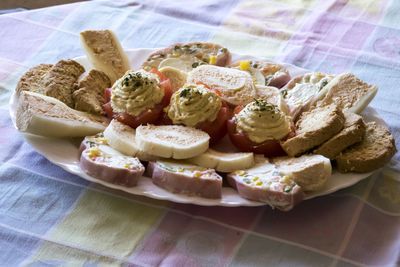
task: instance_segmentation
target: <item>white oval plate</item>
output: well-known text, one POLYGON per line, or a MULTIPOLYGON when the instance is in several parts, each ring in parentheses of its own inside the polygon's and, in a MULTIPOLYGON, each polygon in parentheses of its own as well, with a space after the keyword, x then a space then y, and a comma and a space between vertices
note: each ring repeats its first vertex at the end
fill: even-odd
MULTIPOLYGON (((121 190, 132 194, 139 195, 162 200, 168 200, 173 202, 193 204, 207 206, 257 206, 266 205, 263 203, 247 200, 239 196, 237 192, 232 188, 223 186, 221 199, 208 199, 204 198, 171 193, 153 184, 150 177, 142 177, 136 187, 130 188, 109 183, 92 177, 83 172, 79 166, 78 148, 79 142, 75 139, 64 139, 50 138, 21 133, 25 139, 35 150, 41 154, 51 162, 61 167, 67 171, 81 177, 86 180, 100 184, 110 188, 121 190)), ((351 186, 363 179, 369 177, 372 173, 357 174, 353 173, 343 174, 334 169, 331 178, 321 190, 307 194, 305 199, 310 199, 315 197, 329 194, 341 189, 351 186)), ((126 51, 129 60, 133 69, 139 69, 142 63, 150 53, 154 52, 157 49, 135 49, 126 51)), ((366 121, 375 121, 380 124, 385 124, 374 109, 368 107, 363 111, 363 116, 366 121)), ((307 72, 307 70, 288 64, 284 64, 293 77, 307 72)), ((10 100, 10 112, 12 120, 15 126, 16 99, 14 94, 10 100)), ((74 59, 80 63, 88 70, 92 68, 86 57, 82 56, 74 59)), ((232 54, 232 60, 235 61, 244 59, 255 58, 251 56, 232 54)))

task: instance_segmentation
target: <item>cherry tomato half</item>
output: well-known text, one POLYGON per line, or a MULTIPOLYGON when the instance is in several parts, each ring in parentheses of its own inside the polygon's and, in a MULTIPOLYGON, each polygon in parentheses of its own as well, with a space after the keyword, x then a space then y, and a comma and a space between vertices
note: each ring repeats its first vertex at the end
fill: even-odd
MULTIPOLYGON (((280 144, 280 140, 267 140, 261 143, 256 143, 250 140, 246 134, 241 132, 238 132, 236 128, 236 122, 234 118, 227 121, 227 128, 229 137, 232 143, 240 150, 244 152, 253 152, 257 154, 263 154, 267 157, 285 156, 286 154, 282 148, 280 144)), ((286 137, 281 140, 287 139, 295 135, 294 126, 291 127, 292 130, 286 137)))

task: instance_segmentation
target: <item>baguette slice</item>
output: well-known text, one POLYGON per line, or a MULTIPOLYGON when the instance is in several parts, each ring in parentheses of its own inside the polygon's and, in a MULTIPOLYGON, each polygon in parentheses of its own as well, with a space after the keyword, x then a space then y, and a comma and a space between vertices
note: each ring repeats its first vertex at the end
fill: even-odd
POLYGON ((236 153, 225 153, 216 151, 212 149, 209 149, 204 153, 188 160, 188 162, 207 168, 212 168, 220 172, 231 172, 238 169, 245 169, 249 168, 254 165, 254 153, 246 153, 242 152, 236 153))
POLYGON ((365 135, 366 127, 362 117, 361 116, 351 112, 347 111, 343 112, 345 119, 344 127, 341 131, 318 147, 318 148, 313 151, 314 154, 319 154, 324 156, 332 160, 342 151, 348 147, 352 145, 362 141, 365 135))
POLYGON ((208 134, 200 130, 190 127, 175 125, 163 125, 159 126, 151 125, 141 125, 136 130, 136 141, 140 149, 152 155, 166 158, 183 159, 192 158, 205 152, 209 146, 209 140, 210 138, 208 134))
POLYGON ((236 171, 227 175, 228 182, 236 189, 241 197, 252 200, 266 203, 272 207, 285 211, 287 211, 291 209, 305 197, 302 189, 299 185, 298 186, 292 178, 290 173, 285 173, 277 169, 273 163, 265 162, 256 165, 249 169, 236 171))
POLYGON ((111 147, 125 155, 137 157, 141 160, 147 161, 152 160, 156 160, 158 157, 151 155, 140 149, 136 142, 136 136, 135 138, 136 133, 135 129, 131 128, 131 127, 120 122, 114 119, 107 127, 104 132, 104 136, 108 143, 111 147))
POLYGON ((147 169, 148 173, 152 178, 154 184, 171 192, 198 196, 206 198, 220 198, 222 189, 222 177, 217 174, 214 169, 209 169, 193 165, 172 161, 159 161, 153 162, 149 162, 147 169))
POLYGON ((85 139, 81 145, 83 149, 80 156, 80 168, 89 175, 95 178, 111 183, 121 185, 128 187, 132 187, 137 185, 138 180, 143 174, 145 170, 144 166, 141 163, 138 158, 125 156, 118 153, 106 145, 98 144, 96 140, 92 141, 89 139, 85 139))
POLYGON ((296 123, 296 136, 293 137, 281 143, 283 150, 290 156, 294 156, 299 155, 321 144, 342 130, 344 123, 344 116, 340 109, 335 104, 327 106, 313 109, 310 111, 302 113, 301 117, 296 123))
POLYGON ((331 176, 332 172, 332 168, 331 163, 329 159, 323 156, 319 155, 303 155, 297 158, 289 157, 281 157, 273 158, 272 162, 276 165, 276 168, 285 173, 291 173, 291 176, 296 183, 305 191, 315 191, 320 189, 324 186, 331 176))
POLYGON ((74 110, 62 102, 54 98, 42 95, 38 93, 31 92, 25 91, 27 92, 22 92, 17 102, 16 115, 16 125, 19 131, 39 135, 51 137, 75 137, 91 135, 104 131, 107 125, 108 121, 106 117, 91 114, 74 110))
POLYGON ((123 76, 125 72, 129 70, 130 66, 128 58, 123 50, 119 41, 115 34, 110 30, 88 30, 80 33, 81 44, 89 60, 94 68, 102 71, 107 74, 112 84, 118 79, 123 76))
POLYGON ((337 165, 340 172, 354 172, 363 173, 372 171, 382 167, 391 160, 391 159, 397 151, 394 138, 385 126, 376 124, 375 122, 370 122, 366 124, 366 133, 363 141, 350 147, 338 155, 336 158, 337 165))
POLYGON ((187 84, 196 84, 200 82, 204 83, 209 86, 218 90, 221 92, 221 97, 228 103, 232 105, 245 105, 253 101, 257 96, 257 94, 252 77, 248 72, 241 71, 236 69, 220 67, 211 65, 202 65, 190 72, 187 79, 187 84))
POLYGON ((378 87, 364 82, 357 78, 354 74, 349 73, 345 73, 336 76, 324 89, 326 92, 324 98, 317 103, 317 106, 325 106, 334 103, 339 106, 340 109, 349 111, 357 114, 361 113, 374 97, 378 91, 378 87))

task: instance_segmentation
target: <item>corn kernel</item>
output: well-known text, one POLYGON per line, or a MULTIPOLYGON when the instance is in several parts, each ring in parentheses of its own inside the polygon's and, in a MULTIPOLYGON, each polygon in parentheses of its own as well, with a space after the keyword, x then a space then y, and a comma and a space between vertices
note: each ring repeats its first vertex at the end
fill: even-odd
POLYGON ((105 138, 103 137, 98 137, 100 138, 96 138, 96 141, 104 144, 107 144, 107 142, 105 138))
POLYGON ((242 170, 240 170, 240 172, 239 170, 237 174, 240 176, 244 176, 246 173, 246 171, 242 170))
POLYGON ((100 151, 96 148, 92 149, 90 149, 89 152, 89 158, 91 158, 96 157, 100 155, 100 151))
POLYGON ((128 169, 130 168, 130 165, 129 164, 125 164, 124 167, 128 169))
POLYGON ((240 64, 240 68, 245 71, 247 71, 250 67, 250 62, 248 61, 241 61, 240 64))
POLYGON ((216 57, 214 56, 210 56, 209 60, 209 64, 211 65, 215 65, 216 63, 216 57))
POLYGON ((202 176, 203 175, 199 172, 197 172, 193 175, 197 178, 198 178, 202 176))
POLYGON ((180 172, 184 172, 184 169, 182 168, 180 168, 176 171, 180 172))
POLYGON ((259 181, 255 184, 258 186, 262 185, 262 181, 259 181))
POLYGON ((253 181, 256 181, 260 178, 257 176, 253 178, 253 181))
POLYGON ((172 57, 176 58, 181 56, 178 54, 172 54, 172 57))

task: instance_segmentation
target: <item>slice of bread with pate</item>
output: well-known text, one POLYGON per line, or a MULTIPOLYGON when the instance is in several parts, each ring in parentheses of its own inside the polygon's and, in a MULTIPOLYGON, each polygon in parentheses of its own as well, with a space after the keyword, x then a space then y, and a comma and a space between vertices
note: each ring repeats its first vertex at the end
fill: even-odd
POLYGON ((299 120, 295 123, 296 131, 296 136, 295 136, 280 143, 284 151, 290 156, 294 156, 299 155, 323 143, 342 130, 345 120, 342 111, 334 103, 332 105, 316 108, 302 114, 299 120))
POLYGON ((391 159, 397 151, 394 138, 386 127, 373 122, 366 123, 366 132, 363 141, 350 147, 339 154, 336 158, 337 166, 340 172, 356 172, 363 173, 372 171, 382 167, 391 160, 391 159))
POLYGON ((319 154, 324 156, 332 160, 342 151, 348 147, 352 145, 362 141, 365 135, 366 127, 363 119, 361 116, 351 112, 345 111, 343 113, 345 118, 344 127, 341 131, 325 142, 312 152, 315 154, 319 154))
POLYGON ((45 96, 41 94, 27 91, 23 91, 17 101, 16 114, 16 126, 20 131, 38 135, 54 137, 75 137, 91 135, 104 131, 108 123, 107 119, 105 117, 78 111, 71 108, 62 102, 52 97, 45 96))
POLYGON ((129 60, 115 34, 110 30, 87 30, 80 33, 81 44, 89 60, 95 69, 103 71, 109 78, 112 83, 124 75, 130 68, 129 60))
POLYGON ((378 91, 378 87, 375 85, 369 84, 358 79, 354 74, 349 73, 345 73, 336 76, 323 90, 326 91, 324 98, 317 102, 317 106, 325 106, 334 103, 339 106, 339 108, 343 110, 347 110, 358 114, 361 113, 374 97, 378 91))

